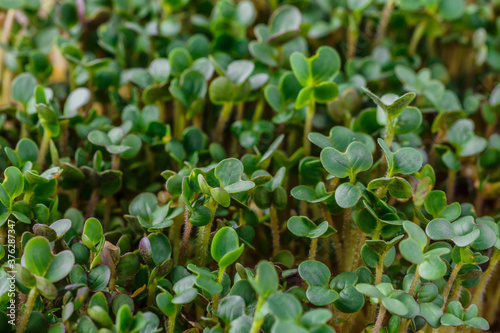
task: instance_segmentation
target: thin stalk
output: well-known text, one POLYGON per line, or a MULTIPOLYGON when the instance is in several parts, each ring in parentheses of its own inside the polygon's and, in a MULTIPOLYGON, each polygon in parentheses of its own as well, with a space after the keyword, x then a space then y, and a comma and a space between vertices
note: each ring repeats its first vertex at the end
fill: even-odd
POLYGON ((393 8, 394 8, 395 0, 388 0, 385 5, 383 10, 379 27, 377 31, 377 34, 375 43, 375 47, 379 46, 382 42, 386 32, 390 19, 393 8))
MULTIPOLYGON (((2 79, 2 88, 1 93, 2 99, 0 105, 8 104, 10 96, 10 91, 9 87, 10 83, 10 80, 7 80, 8 76, 9 75, 5 75, 7 71, 4 72, 4 61, 6 50, 0 47, 0 76, 2 79)), ((1 41, 4 45, 8 45, 9 41, 9 38, 14 21, 15 17, 16 9, 9 9, 5 16, 4 24, 2 28, 1 41)))
POLYGON ((272 206, 271 204, 270 211, 270 215, 271 231, 272 235, 273 253, 273 258, 274 258, 279 254, 280 250, 280 238, 279 221, 277 211, 273 204, 272 206))
POLYGON ((169 232, 169 237, 171 241, 173 244, 174 262, 174 266, 177 266, 178 264, 180 252, 180 244, 181 240, 180 233, 181 232, 182 220, 180 222, 178 218, 174 218, 174 224, 170 227, 169 232))
MULTIPOLYGON (((342 254, 341 246, 341 242, 338 234, 336 232, 332 234, 332 236, 333 244, 335 252, 335 256, 337 261, 338 264, 339 262, 341 252, 342 254)), ((326 205, 326 204, 322 203, 321 206, 322 211, 324 218, 328 221, 329 225, 336 229, 335 225, 333 221, 326 205)))
POLYGON ((86 212, 86 218, 93 217, 95 213, 95 209, 98 203, 99 199, 99 190, 100 189, 96 188, 92 191, 91 196, 88 202, 86 212))
POLYGON ((213 198, 210 198, 208 205, 208 207, 212 213, 212 219, 208 224, 204 226, 199 228, 196 247, 197 252, 196 255, 196 264, 199 266, 205 266, 210 238, 210 234, 214 218, 215 218, 215 213, 217 206, 217 204, 213 198))
POLYGON ((375 325, 373 330, 372 333, 379 333, 382 326, 383 322, 386 312, 386 310, 382 303, 380 303, 380 308, 375 325))
POLYGON ((445 309, 448 302, 448 297, 450 293, 454 283, 463 264, 456 264, 450 275, 450 276, 443 292, 443 297, 444 301, 442 309, 443 310, 445 309))
POLYGON ((377 221, 377 225, 372 236, 372 240, 377 240, 380 238, 381 228, 382 230, 382 225, 380 221, 377 221))
POLYGON ((387 253, 385 253, 380 256, 379 261, 376 268, 375 285, 375 286, 381 283, 382 281, 383 272, 384 268, 384 261, 386 254, 387 253))
POLYGON ((395 119, 392 119, 392 117, 388 116, 386 127, 384 140, 388 147, 391 147, 392 142, 394 138, 395 132, 395 119))
MULTIPOLYGON (((215 314, 215 312, 218 308, 220 297, 220 293, 213 295, 212 302, 213 303, 212 308, 214 317, 216 317, 215 314)), ((217 281, 220 285, 222 283, 223 275, 224 277, 225 268, 221 269, 219 269, 218 277, 217 281)))
POLYGON ((120 161, 120 155, 118 154, 113 154, 112 157, 112 170, 117 170, 119 169, 120 161))
POLYGON ((27 300, 25 304, 23 313, 20 319, 19 323, 17 327, 17 333, 24 333, 30 316, 33 310, 34 305, 38 294, 38 292, 36 288, 32 288, 29 293, 28 296, 27 300))
POLYGON ((451 169, 450 169, 448 170, 447 189, 447 193, 448 201, 453 203, 455 191, 456 178, 457 172, 451 169))
POLYGON ((154 278, 148 286, 147 291, 147 303, 148 307, 152 307, 154 305, 155 299, 155 293, 157 285, 157 282, 154 278))
POLYGON ((244 104, 243 102, 237 105, 237 110, 236 121, 240 121, 242 120, 244 116, 244 112, 245 108, 244 109, 244 104))
POLYGON ((40 168, 42 171, 45 164, 45 159, 48 151, 51 138, 51 135, 49 131, 44 127, 43 129, 44 131, 40 148, 37 160, 37 162, 40 166, 40 168))
POLYGON ((168 317, 168 333, 174 333, 174 330, 176 321, 177 311, 176 312, 174 315, 168 317))
POLYGON ((265 101, 263 96, 261 96, 258 101, 253 115, 252 122, 255 124, 257 122, 261 119, 265 104, 265 101))
POLYGON ((314 100, 310 100, 307 106, 305 123, 303 137, 303 144, 305 156, 309 156, 311 151, 311 143, 308 138, 308 134, 312 131, 312 123, 315 111, 315 102, 314 100))
MULTIPOLYGON (((498 307, 494 306, 490 306, 486 314, 486 319, 491 323, 493 323, 495 321, 495 317, 498 311, 498 307)), ((500 304, 500 287, 497 286, 497 287, 494 294, 492 298, 492 302, 489 302, 489 304, 500 304)))
POLYGON ((266 316, 260 316, 262 317, 258 318, 258 312, 259 314, 261 308, 264 304, 265 303, 265 299, 264 298, 259 296, 256 308, 254 313, 253 320, 251 328, 250 333, 258 333, 264 321, 265 317, 266 316))
POLYGON ((311 240, 310 249, 309 253, 308 260, 315 260, 316 258, 317 249, 318 243, 318 238, 312 238, 311 240))
POLYGON ((189 222, 187 208, 185 205, 184 222, 184 229, 179 252, 179 263, 183 265, 184 258, 187 250, 187 246, 189 242, 192 229, 193 225, 189 222))
POLYGON ((355 271, 358 267, 359 261, 361 257, 361 250, 363 246, 365 243, 366 237, 367 235, 363 232, 361 232, 355 251, 351 251, 353 252, 352 257, 352 261, 349 272, 350 271, 355 271))
MULTIPOLYGON (((352 213, 352 208, 348 208, 344 210, 344 217, 342 234, 344 242, 344 250, 348 250, 351 246, 352 241, 351 238, 352 213)), ((344 268, 350 263, 344 262, 344 268)), ((347 259, 345 255, 344 258, 346 258, 347 259)))
POLYGON ((419 267, 419 265, 417 265, 413 279, 409 289, 408 295, 413 296, 416 288, 420 279, 420 276, 418 271, 419 267))
POLYGON ((224 104, 217 122, 215 134, 215 138, 217 142, 222 143, 223 139, 224 129, 227 122, 231 114, 233 106, 233 105, 232 101, 228 103, 224 104))
POLYGON ((410 42, 409 51, 409 55, 412 56, 414 55, 419 42, 423 35, 427 26, 427 20, 424 20, 419 23, 414 31, 410 42))
POLYGON ((183 105, 177 100, 175 100, 174 103, 174 132, 173 134, 175 139, 180 140, 182 140, 184 128, 185 128, 185 117, 183 109, 183 105))
MULTIPOLYGON (((408 294, 413 297, 416 288, 420 279, 420 276, 418 272, 419 265, 417 265, 413 279, 409 289, 408 294)), ((405 333, 407 330, 408 323, 408 319, 403 317, 398 330, 398 333, 405 333)))
POLYGON ((359 34, 358 24, 358 20, 354 17, 354 13, 352 13, 348 18, 347 39, 348 42, 347 59, 350 60, 354 58, 356 54, 356 51, 359 34))
POLYGON ((495 248, 488 267, 484 273, 475 289, 473 297, 471 301, 471 304, 479 305, 483 299, 484 293, 490 281, 500 259, 500 250, 495 248))

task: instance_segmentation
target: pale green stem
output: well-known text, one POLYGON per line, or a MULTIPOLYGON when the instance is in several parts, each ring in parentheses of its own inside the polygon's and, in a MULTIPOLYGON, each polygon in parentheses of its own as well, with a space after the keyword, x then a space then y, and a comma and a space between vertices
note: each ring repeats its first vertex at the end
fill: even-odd
POLYGON ((185 128, 185 117, 183 109, 183 105, 178 100, 174 100, 174 131, 173 135, 175 139, 180 140, 182 140, 184 128, 185 128))
POLYGON ((475 289, 473 297, 470 304, 475 304, 479 306, 483 298, 484 293, 489 283, 498 263, 500 260, 500 250, 495 248, 488 267, 484 273, 475 289))
POLYGON ((444 302, 442 308, 443 312, 447 305, 448 297, 450 293, 454 283, 463 264, 459 263, 460 264, 456 264, 450 275, 450 276, 443 292, 443 296, 444 302))
POLYGON ((257 318, 261 308, 264 304, 265 303, 265 299, 264 298, 259 296, 257 305, 254 313, 253 320, 251 328, 250 333, 258 333, 264 321, 265 317, 266 316, 262 316, 259 318, 257 318))
POLYGON ((315 260, 316 258, 317 248, 318 242, 318 238, 312 238, 311 240, 310 249, 309 253, 308 260, 315 260))
POLYGON ((205 266, 208 250, 210 238, 210 234, 212 226, 213 221, 215 217, 215 212, 217 208, 217 204, 213 198, 210 198, 208 205, 208 207, 212 213, 212 218, 208 224, 204 226, 199 228, 196 247, 197 246, 196 264, 201 267, 205 266))
POLYGON ((234 104, 231 102, 224 104, 217 122, 215 134, 215 138, 217 142, 222 143, 223 139, 224 128, 231 114, 233 106, 233 105, 234 104))
POLYGON ((311 151, 311 143, 308 138, 308 134, 312 131, 312 123, 315 111, 315 102, 314 100, 310 100, 307 106, 305 123, 303 137, 303 144, 305 156, 309 156, 311 151))
POLYGON ((395 1, 396 0, 388 0, 385 5, 382 14, 379 27, 377 34, 375 43, 375 47, 379 46, 382 42, 386 32, 388 24, 390 20, 392 11, 394 7, 395 1))
POLYGON ((168 333, 174 333, 175 323, 176 322, 177 310, 176 313, 173 315, 168 317, 168 333))
POLYGON ((44 131, 40 148, 38 156, 37 162, 40 166, 40 168, 42 171, 45 164, 45 159, 48 151, 51 138, 51 135, 49 131, 44 127, 43 129, 44 131))
POLYGON ((375 325, 373 329, 372 333, 379 333, 381 328, 382 328, 383 321, 386 313, 386 310, 382 303, 380 303, 380 308, 375 325))
POLYGON ((25 302, 23 313, 20 319, 19 323, 17 327, 17 333, 24 333, 34 306, 38 293, 36 289, 37 288, 32 288, 29 293, 28 296, 26 303, 25 302))
MULTIPOLYGON (((213 305, 212 307, 213 309, 213 316, 216 317, 215 314, 218 308, 220 296, 220 293, 213 295, 212 301, 213 305)), ((220 284, 222 283, 223 275, 224 277, 225 268, 221 268, 223 269, 219 269, 217 282, 220 284)))
POLYGON ((255 111, 253 116, 252 121, 254 124, 258 121, 259 121, 262 116, 263 110, 264 110, 265 102, 264 98, 261 96, 258 101, 256 106, 255 111))
POLYGON ((417 25, 416 29, 415 29, 410 42, 409 51, 409 55, 412 56, 414 55, 419 42, 423 35, 427 26, 427 20, 423 20, 417 25))

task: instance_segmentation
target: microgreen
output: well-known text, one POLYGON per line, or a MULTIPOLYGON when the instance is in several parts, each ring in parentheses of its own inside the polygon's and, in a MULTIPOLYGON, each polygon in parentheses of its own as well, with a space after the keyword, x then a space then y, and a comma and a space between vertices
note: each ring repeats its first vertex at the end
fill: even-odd
POLYGON ((127 332, 282 333, 484 331, 498 328, 500 241, 500 134, 500 51, 498 4, 494 1, 436 0, 254 1, 246 0, 78 1, 0 0, 1 43, 0 54, 0 272, 0 332, 127 332))

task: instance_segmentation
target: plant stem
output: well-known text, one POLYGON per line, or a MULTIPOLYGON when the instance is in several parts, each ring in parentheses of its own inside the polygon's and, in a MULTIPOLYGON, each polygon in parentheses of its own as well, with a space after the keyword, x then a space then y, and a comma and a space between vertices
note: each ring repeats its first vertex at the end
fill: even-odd
POLYGON ((210 234, 214 218, 215 218, 215 212, 217 208, 217 204, 213 198, 209 198, 208 207, 212 213, 212 218, 208 224, 204 226, 199 228, 197 240, 197 245, 196 264, 201 267, 205 266, 210 238, 210 234))
POLYGON ((44 127, 43 129, 44 131, 38 156, 37 161, 37 162, 40 166, 40 168, 42 171, 45 163, 45 160, 48 150, 51 138, 50 132, 44 127))
POLYGON ((177 100, 175 100, 174 103, 174 131, 173 135, 175 139, 180 140, 182 140, 184 128, 185 128, 185 117, 183 109, 183 105, 177 100))
POLYGON ((189 242, 192 229, 193 225, 189 222, 187 208, 185 205, 184 220, 184 229, 179 252, 179 263, 183 265, 184 258, 187 250, 187 246, 189 242))
POLYGON ((262 316, 261 318, 258 318, 258 312, 259 314, 261 308, 264 304, 265 303, 265 299, 263 297, 259 296, 256 308, 254 313, 253 320, 251 328, 250 333, 258 333, 264 321, 265 317, 266 316, 262 316))
POLYGON ((221 144, 223 140, 224 128, 227 122, 227 121, 231 114, 233 106, 233 102, 229 102, 224 104, 216 126, 215 136, 215 140, 221 144))
POLYGON ((27 300, 24 307, 23 313, 20 319, 19 323, 17 327, 17 333, 24 333, 35 303, 38 293, 36 289, 37 288, 32 288, 29 293, 28 296, 27 300))
POLYGON ((448 299, 448 297, 450 293, 457 276, 463 264, 459 263, 460 264, 456 264, 450 275, 450 276, 443 292, 443 296, 444 302, 442 308, 443 312, 446 307, 448 299))
POLYGON ((262 115, 264 109, 265 103, 263 96, 261 96, 258 101, 253 115, 252 121, 254 124, 259 121, 262 115))
POLYGON ((175 324, 176 320, 177 312, 173 315, 168 317, 168 333, 174 333, 175 324))
POLYGON ((92 192, 89 200, 87 206, 86 214, 86 218, 93 217, 95 213, 95 209, 99 200, 99 189, 97 188, 95 188, 92 192))
POLYGON ((155 299, 155 291, 157 286, 157 282, 155 278, 148 286, 147 291, 147 304, 150 308, 151 307, 154 305, 155 299))
POLYGON ((495 248, 488 267, 484 273, 475 289, 473 297, 470 304, 475 304, 479 306, 483 298, 484 293, 500 259, 500 250, 495 248))
POLYGON ((274 258, 279 254, 280 250, 280 232, 279 221, 277 211, 273 204, 272 206, 271 204, 270 211, 271 232, 272 234, 273 254, 273 258, 274 258))
POLYGON ((373 330, 372 333, 378 333, 380 330, 382 326, 383 322, 386 312, 386 310, 382 303, 380 303, 380 308, 375 325, 373 330))
POLYGON ((112 157, 112 170, 117 170, 119 169, 120 159, 120 155, 118 154, 113 154, 112 157))
MULTIPOLYGON (((352 214, 352 208, 348 208, 344 210, 344 217, 342 235, 344 243, 343 245, 344 251, 345 251, 350 248, 351 244, 351 234, 352 214)), ((344 266, 346 266, 349 264, 346 262, 344 262, 344 266)), ((347 259, 345 255, 344 258, 346 258, 347 259)))
POLYGON ((390 148, 395 134, 395 119, 394 119, 388 115, 387 116, 387 120, 385 134, 384 140, 388 147, 390 148))
MULTIPOLYGON (((495 321, 495 315, 496 315, 498 311, 498 307, 494 306, 490 306, 486 314, 486 318, 490 323, 494 321, 495 321)), ((495 293, 492 298, 492 302, 489 304, 500 304, 500 287, 497 286, 495 293)))
POLYGON ((456 179, 456 171, 449 169, 448 171, 447 188, 447 192, 448 202, 453 202, 454 198, 455 189, 456 179))
POLYGON ((315 111, 315 102, 314 100, 310 100, 307 106, 305 123, 303 137, 303 144, 305 156, 309 156, 311 151, 311 143, 308 138, 308 134, 312 131, 312 123, 315 111))
POLYGON ((173 244, 174 262, 174 266, 178 265, 180 250, 180 244, 181 240, 180 233, 182 224, 182 220, 180 220, 176 217, 174 220, 174 224, 170 227, 169 232, 169 237, 171 241, 173 244))
POLYGON ((388 0, 385 5, 382 14, 380 24, 378 29, 375 43, 375 47, 379 46, 382 42, 386 32, 388 24, 390 20, 391 14, 394 7, 395 1, 396 0, 388 0))
MULTIPOLYGON (((215 316, 215 312, 218 308, 220 296, 220 293, 218 294, 213 295, 212 301, 213 305, 212 306, 212 313, 214 318, 218 318, 215 316)), ((220 284, 222 283, 223 275, 224 277, 225 268, 221 269, 219 269, 217 282, 220 284)))
POLYGON ((349 271, 354 271, 358 268, 359 260, 361 257, 361 250, 363 246, 365 243, 366 237, 367 235, 363 232, 362 231, 358 241, 357 246, 355 251, 353 251, 352 262, 351 266, 349 271))
POLYGON ((384 260, 387 253, 388 252, 386 252, 381 255, 380 256, 378 264, 376 268, 375 285, 375 286, 381 283, 382 279, 383 272, 384 268, 384 260))
POLYGON ((419 42, 423 35, 427 26, 427 20, 424 20, 419 23, 414 31, 410 42, 409 51, 409 55, 412 56, 414 55, 419 42))
MULTIPOLYGON (((333 244, 335 252, 335 256, 337 261, 338 264, 340 260, 340 255, 342 252, 341 248, 341 244, 339 236, 337 232, 336 232, 332 234, 332 236, 333 244)), ((324 217, 333 228, 336 229, 335 225, 333 221, 326 205, 326 204, 322 203, 321 206, 322 212, 324 217)))
POLYGON ((408 294, 411 296, 413 296, 416 288, 420 279, 420 276, 418 271, 419 267, 419 265, 417 265, 413 279, 409 289, 408 294))
POLYGON ((354 17, 355 13, 352 13, 348 18, 347 38, 348 44, 347 56, 347 60, 350 60, 354 58, 356 54, 357 43, 359 34, 358 27, 358 23, 356 18, 354 17))
POLYGON ((309 253, 308 260, 315 260, 316 258, 317 248, 318 242, 318 238, 312 238, 311 240, 310 249, 309 253))

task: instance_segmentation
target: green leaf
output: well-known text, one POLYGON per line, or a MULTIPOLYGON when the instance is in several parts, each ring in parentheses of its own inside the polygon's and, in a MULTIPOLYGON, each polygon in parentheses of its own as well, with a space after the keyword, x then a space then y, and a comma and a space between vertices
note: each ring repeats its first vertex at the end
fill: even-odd
POLYGON ((266 298, 277 291, 279 285, 278 276, 274 267, 272 263, 268 261, 261 261, 257 264, 255 278, 248 274, 248 280, 253 288, 257 293, 261 297, 266 298))
POLYGON ((412 102, 416 95, 415 93, 408 93, 400 97, 390 104, 389 105, 385 104, 382 100, 366 88, 363 88, 364 92, 379 106, 385 111, 388 117, 393 119, 400 115, 409 105, 412 102))
POLYGON ((318 261, 312 260, 307 260, 309 261, 304 261, 299 265, 298 270, 299 276, 307 282, 309 286, 327 286, 329 282, 331 277, 331 273, 328 267, 324 264, 318 261))
POLYGON ((268 298, 266 303, 270 311, 276 318, 284 320, 298 320, 298 319, 302 313, 302 308, 301 304, 296 297, 291 294, 279 292, 272 295, 268 298))
POLYGON ((211 254, 213 259, 217 261, 219 265, 219 269, 224 269, 236 261, 242 253, 244 249, 244 245, 239 246, 239 240, 238 236, 236 232, 233 228, 229 227, 224 227, 219 230, 214 237, 212 241, 211 248, 211 254))
POLYGON ((312 74, 310 70, 308 61, 306 57, 302 53, 298 52, 294 52, 290 57, 290 64, 293 72, 296 78, 304 88, 312 85, 312 74))
POLYGON ((97 252, 95 247, 103 238, 103 229, 101 224, 96 218, 90 218, 86 220, 83 231, 82 241, 91 251, 97 252))
POLYGON ((69 118, 76 116, 78 113, 78 109, 85 105, 90 101, 91 95, 90 91, 86 88, 81 87, 72 91, 69 95, 64 105, 64 117, 69 118))
POLYGON ((343 208, 350 208, 356 205, 361 197, 361 191, 359 187, 351 183, 342 183, 335 191, 335 199, 338 205, 343 208))
POLYGON ((464 157, 476 155, 482 152, 487 147, 488 143, 486 139, 479 137, 474 134, 474 122, 469 119, 460 119, 453 124, 450 128, 448 132, 448 139, 451 144, 457 149, 458 156, 464 157))
POLYGON ((371 166, 373 162, 373 158, 372 155, 366 146, 360 142, 353 142, 348 147, 345 153, 342 153, 334 148, 327 147, 321 151, 320 159, 323 166, 329 173, 339 178, 344 178, 349 176, 351 180, 354 179, 357 173, 368 170, 371 166))
POLYGON ((314 238, 325 237, 330 235, 335 232, 333 228, 329 225, 327 221, 323 221, 322 223, 317 226, 307 217, 303 216, 293 216, 288 220, 287 225, 288 229, 295 235, 301 237, 314 238))
POLYGON ((11 85, 11 90, 12 98, 17 101, 25 105, 29 102, 29 100, 33 97, 35 89, 37 85, 37 81, 35 77, 30 73, 23 73, 16 76, 11 85))

